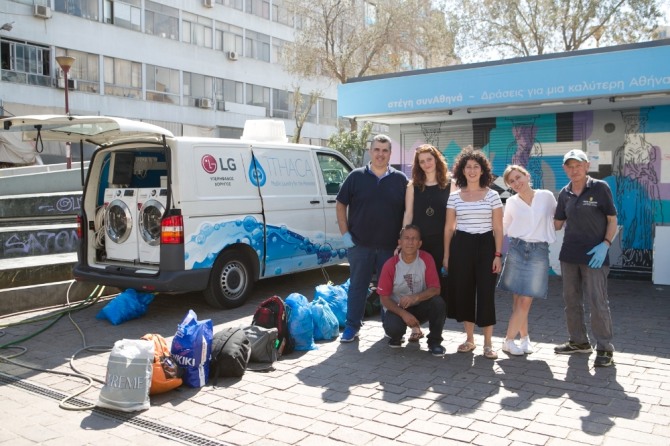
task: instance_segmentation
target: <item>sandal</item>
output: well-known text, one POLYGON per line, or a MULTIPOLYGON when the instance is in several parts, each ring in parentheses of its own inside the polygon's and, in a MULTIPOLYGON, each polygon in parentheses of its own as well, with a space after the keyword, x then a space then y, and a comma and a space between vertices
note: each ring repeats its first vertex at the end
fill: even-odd
POLYGON ((467 341, 458 346, 457 352, 462 353, 467 353, 473 351, 476 347, 474 343, 467 341))
POLYGON ((418 331, 419 332, 412 332, 408 339, 408 342, 418 342, 422 337, 423 339, 424 335, 422 332, 418 331))
POLYGON ((484 357, 488 358, 493 360, 498 359, 498 355, 496 351, 490 346, 484 346, 484 354, 483 352, 484 357))

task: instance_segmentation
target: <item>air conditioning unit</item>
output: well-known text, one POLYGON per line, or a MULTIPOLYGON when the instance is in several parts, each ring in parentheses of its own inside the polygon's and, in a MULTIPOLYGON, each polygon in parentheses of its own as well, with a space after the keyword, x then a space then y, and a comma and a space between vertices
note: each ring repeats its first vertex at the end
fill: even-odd
POLYGON ((45 5, 34 5, 34 16, 39 18, 48 19, 52 17, 52 12, 51 8, 45 5))
POLYGON ((195 103, 196 107, 207 109, 211 109, 212 107, 212 100, 209 98, 199 98, 195 100, 195 103))
POLYGON ((203 6, 210 8, 214 7, 213 6, 214 0, 203 0, 203 6))
MULTIPOLYGON (((68 79, 68 89, 71 90, 76 90, 77 86, 77 80, 75 79, 68 79)), ((65 89, 65 80, 62 76, 57 79, 57 84, 58 88, 65 89)))
POLYGON ((235 61, 238 60, 238 53, 234 51, 229 51, 227 54, 229 60, 235 61))

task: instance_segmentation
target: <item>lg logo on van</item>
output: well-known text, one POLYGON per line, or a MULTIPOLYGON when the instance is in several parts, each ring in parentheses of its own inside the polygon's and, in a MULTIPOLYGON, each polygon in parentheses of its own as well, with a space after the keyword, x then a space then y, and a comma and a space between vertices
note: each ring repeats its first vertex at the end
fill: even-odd
POLYGON ((211 155, 208 154, 203 156, 201 160, 201 164, 203 168, 207 173, 212 174, 217 171, 217 164, 220 164, 220 170, 225 171, 232 171, 236 170, 236 166, 234 158, 229 158, 225 160, 219 157, 219 163, 217 163, 216 159, 211 155))

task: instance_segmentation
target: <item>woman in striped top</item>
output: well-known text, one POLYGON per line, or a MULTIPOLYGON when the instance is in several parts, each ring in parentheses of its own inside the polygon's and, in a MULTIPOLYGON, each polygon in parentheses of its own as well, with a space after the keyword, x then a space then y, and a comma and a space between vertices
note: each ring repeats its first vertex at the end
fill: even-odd
POLYGON ((474 331, 475 325, 482 327, 484 338, 484 356, 490 359, 497 359, 497 354, 492 345, 492 334, 496 319, 494 299, 497 275, 502 269, 501 252, 503 240, 503 212, 502 203, 497 192, 489 188, 493 180, 490 162, 482 152, 469 146, 462 151, 454 162, 453 177, 459 190, 451 194, 448 200, 444 239, 444 256, 443 265, 449 271, 447 317, 463 322, 467 340, 458 347, 458 352, 465 353, 473 351, 476 347, 474 340, 474 331))

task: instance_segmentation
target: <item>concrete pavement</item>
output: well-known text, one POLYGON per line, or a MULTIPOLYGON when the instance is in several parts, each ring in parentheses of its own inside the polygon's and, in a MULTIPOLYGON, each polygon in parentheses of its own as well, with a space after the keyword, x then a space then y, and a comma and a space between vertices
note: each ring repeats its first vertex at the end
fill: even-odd
MULTIPOLYGON (((448 319, 444 333, 447 356, 438 359, 428 354, 425 341, 399 349, 388 348, 378 316, 366 322, 356 343, 340 344, 338 340, 318 343, 319 350, 292 353, 276 363, 274 372, 248 372, 240 379, 219 379, 217 387, 209 385, 199 389, 183 388, 151 398, 151 409, 131 414, 102 410, 71 411, 59 408, 59 400, 82 391, 72 402, 81 406, 96 402, 101 386, 97 381, 88 390, 83 379, 0 363, 0 445, 95 445, 108 444, 271 445, 392 444, 425 445, 471 444, 484 445, 570 445, 670 444, 670 287, 635 281, 609 280, 609 291, 615 330, 615 368, 592 369, 593 355, 555 356, 553 346, 566 340, 559 276, 550 278, 550 298, 533 302, 529 328, 536 352, 525 357, 509 357, 500 351, 498 361, 483 358, 481 332, 476 332, 478 347, 473 354, 456 354, 456 346, 464 340, 461 325, 448 319)), ((250 323, 255 306, 265 297, 299 292, 312 299, 315 286, 327 281, 319 270, 260 282, 251 300, 238 310, 213 310, 199 295, 157 296, 144 317, 116 326, 94 318, 103 302, 63 318, 42 333, 18 344, 28 349, 14 360, 35 368, 71 373, 70 357, 84 346, 111 345, 120 338, 138 338, 148 332, 160 333, 170 340, 189 307, 195 310, 200 319, 212 318, 216 329, 250 323)), ((73 360, 77 370, 104 379, 109 352, 84 351, 73 360)), ((510 312, 510 294, 499 291, 497 300, 498 322, 494 331, 494 344, 499 349, 510 312)), ((1 328, 0 345, 35 333, 45 322, 1 328)), ((343 283, 349 275, 346 265, 325 270, 334 283, 343 283)), ((21 321, 46 312, 36 312, 0 318, 2 324, 21 321)), ((19 350, 0 350, 4 357, 19 350)))

